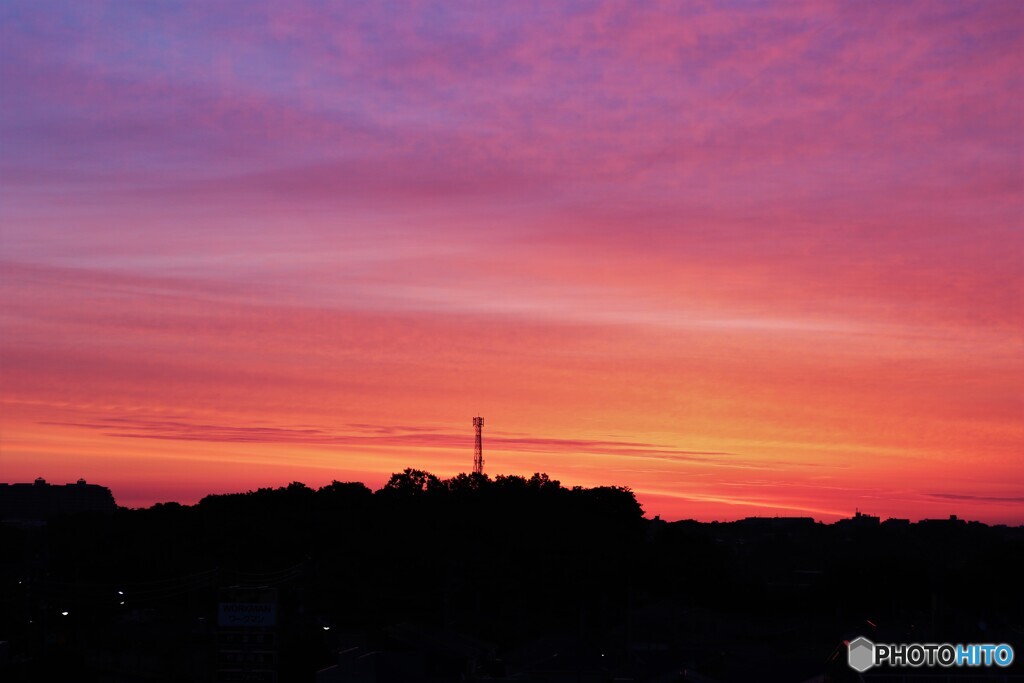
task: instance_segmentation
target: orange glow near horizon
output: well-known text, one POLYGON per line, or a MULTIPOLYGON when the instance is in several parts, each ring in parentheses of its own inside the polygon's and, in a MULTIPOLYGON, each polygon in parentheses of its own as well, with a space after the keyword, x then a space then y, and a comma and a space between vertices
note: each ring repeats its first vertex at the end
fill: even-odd
POLYGON ((90 481, 110 486, 120 504, 134 507, 300 481, 312 486, 350 479, 378 488, 391 473, 413 466, 446 477, 472 468, 472 415, 485 415, 485 470, 489 475, 545 472, 566 484, 631 486, 649 516, 726 520, 756 515, 802 515, 829 520, 862 512, 912 519, 957 515, 992 523, 1024 524, 1024 159, 1019 3, 998 2, 952 11, 922 1, 860 9, 719 5, 673 11, 624 3, 567 3, 556 8, 360 9, 342 17, 314 4, 264 8, 266 17, 243 29, 224 6, 184 10, 136 6, 110 17, 73 4, 49 14, 18 0, 2 11, 0 159, 0 481, 90 481))
POLYGON ((916 518, 957 514, 1013 523, 1019 504, 1014 500, 1020 430, 1012 411, 1020 375, 1005 372, 1016 361, 998 334, 973 339, 969 355, 950 368, 962 342, 950 336, 903 335, 898 327, 860 335, 836 330, 666 321, 641 325, 554 320, 530 323, 491 314, 331 311, 235 302, 204 304, 167 292, 156 320, 149 313, 145 279, 112 283, 66 282, 77 273, 34 271, 32 283, 22 282, 20 303, 9 307, 28 319, 45 304, 66 337, 47 340, 46 320, 36 321, 18 336, 39 341, 4 356, 19 359, 7 369, 3 429, 6 477, 13 480, 86 478, 112 486, 121 504, 137 507, 166 499, 193 502, 205 494, 285 484, 297 480, 317 487, 333 480, 359 480, 378 488, 390 473, 412 465, 446 477, 470 469, 473 437, 468 416, 481 412, 489 417, 485 437, 488 473, 525 474, 543 470, 570 485, 630 485, 651 515, 727 519, 752 515, 801 514, 832 520, 858 508, 887 516, 916 518), (102 302, 107 291, 118 301, 102 302))

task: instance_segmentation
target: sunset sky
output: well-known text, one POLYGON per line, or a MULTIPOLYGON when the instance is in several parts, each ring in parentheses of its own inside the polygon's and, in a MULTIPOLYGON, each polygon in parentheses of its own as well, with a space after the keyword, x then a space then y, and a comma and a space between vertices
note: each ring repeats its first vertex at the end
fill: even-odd
POLYGON ((414 466, 446 477, 472 468, 472 416, 484 415, 485 472, 492 475, 544 471, 568 485, 631 486, 649 516, 725 520, 757 515, 809 515, 827 522, 859 510, 884 517, 960 517, 1024 524, 1024 2, 413 2, 405 3, 8 1, 0 4, 0 481, 88 481, 109 486, 120 505, 137 506, 263 486, 357 480, 377 488, 395 471, 414 466))

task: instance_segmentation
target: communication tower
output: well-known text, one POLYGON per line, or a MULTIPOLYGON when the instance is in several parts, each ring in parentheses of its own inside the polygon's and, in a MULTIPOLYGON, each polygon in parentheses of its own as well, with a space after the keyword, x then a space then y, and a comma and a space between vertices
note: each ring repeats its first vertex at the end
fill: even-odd
POLYGON ((484 423, 484 417, 477 416, 473 418, 473 423, 475 430, 474 456, 473 469, 473 474, 482 474, 483 472, 482 437, 482 430, 484 423))

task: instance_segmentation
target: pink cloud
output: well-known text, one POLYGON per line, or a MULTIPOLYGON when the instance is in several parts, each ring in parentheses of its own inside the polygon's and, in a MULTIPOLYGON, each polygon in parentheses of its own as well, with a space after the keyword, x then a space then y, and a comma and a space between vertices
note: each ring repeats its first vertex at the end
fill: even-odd
MULTIPOLYGON (((416 415, 424 431, 350 438, 455 452, 453 420, 486 404, 526 435, 503 441, 526 467, 546 446, 587 451, 565 465, 593 475, 623 442, 654 452, 744 453, 747 464, 862 458, 851 477, 966 476, 948 458, 976 464, 977 487, 950 495, 1008 497, 995 484, 1018 474, 1024 240, 1019 230, 1024 204, 1021 41, 1024 11, 1016 1, 953 6, 918 2, 824 6, 820 3, 638 5, 618 2, 483 6, 467 3, 331 8, 317 3, 169 6, 6 3, 0 11, 0 142, 0 358, 5 376, 0 400, 33 413, 8 423, 48 444, 39 423, 90 423, 82 414, 186 415, 163 435, 183 448, 188 430, 237 442, 335 438, 350 423, 383 424, 392 412, 416 415), (317 424, 325 433, 277 431, 294 424, 317 424)), ((710 505, 754 504, 828 511, 802 487, 808 468, 773 482, 776 498, 724 492, 728 479, 693 493, 710 505)), ((662 500, 653 469, 669 469, 682 490, 696 462, 629 464, 634 481, 662 500)), ((907 507, 938 505, 927 493, 951 488, 932 480, 907 494, 907 507)), ((89 438, 157 432, 151 429, 83 430, 89 438)))

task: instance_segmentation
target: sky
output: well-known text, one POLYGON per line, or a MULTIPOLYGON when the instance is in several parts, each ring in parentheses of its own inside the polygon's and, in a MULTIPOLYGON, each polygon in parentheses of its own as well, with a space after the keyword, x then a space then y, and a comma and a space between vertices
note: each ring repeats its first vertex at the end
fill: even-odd
POLYGON ((860 512, 912 519, 958 516, 994 523, 1024 524, 1024 4, 1017 2, 374 2, 125 2, 9 0, 0 5, 0 481, 96 482, 111 487, 119 504, 134 507, 299 481, 318 487, 336 479, 378 486, 407 466, 447 476, 472 469, 473 415, 483 415, 485 470, 489 475, 546 472, 566 485, 629 485, 649 516, 708 520, 796 514, 828 521, 860 512))

